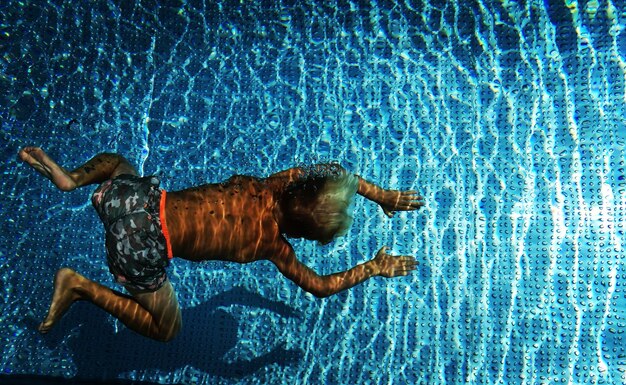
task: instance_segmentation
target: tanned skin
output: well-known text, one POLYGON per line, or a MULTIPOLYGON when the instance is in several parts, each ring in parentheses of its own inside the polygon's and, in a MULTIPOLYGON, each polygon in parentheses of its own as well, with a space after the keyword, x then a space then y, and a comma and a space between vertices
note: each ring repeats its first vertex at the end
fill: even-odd
MULTIPOLYGON (((326 297, 352 287, 374 276, 392 277, 405 276, 416 268, 417 263, 413 256, 391 256, 383 246, 373 259, 343 272, 320 276, 297 259, 292 247, 278 229, 283 216, 276 200, 289 184, 304 175, 304 169, 292 168, 263 179, 247 176, 234 176, 222 183, 205 185, 167 193, 165 216, 173 253, 177 257, 192 261, 217 260, 247 263, 259 260, 270 260, 277 266, 281 273, 305 290, 318 297, 326 297)), ((183 324, 176 295, 169 280, 155 292, 140 291, 126 286, 129 295, 119 292, 92 281, 67 267, 57 271, 54 281, 54 290, 48 314, 38 329, 44 333, 49 331, 74 301, 87 300, 107 311, 134 331, 159 341, 168 341, 175 337, 183 324)), ((134 167, 120 155, 105 153, 96 156, 73 171, 69 171, 59 165, 39 147, 24 147, 18 157, 51 181, 59 190, 66 191, 93 184, 98 184, 122 174, 139 175, 134 167)), ((423 204, 422 198, 413 191, 385 190, 359 177, 358 194, 380 205, 389 218, 397 211, 410 211, 419 209, 423 204)))

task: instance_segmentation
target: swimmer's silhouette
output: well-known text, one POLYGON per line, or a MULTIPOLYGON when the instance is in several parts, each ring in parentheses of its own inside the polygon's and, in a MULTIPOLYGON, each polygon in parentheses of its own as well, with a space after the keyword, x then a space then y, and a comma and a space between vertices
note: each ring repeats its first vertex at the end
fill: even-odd
MULTIPOLYGON (((101 311, 96 314, 87 313, 86 304, 72 309, 72 319, 60 323, 61 332, 73 330, 74 335, 69 338, 67 343, 77 371, 74 379, 104 381, 135 370, 144 371, 154 369, 164 372, 172 372, 188 366, 207 374, 229 378, 237 378, 252 374, 259 369, 272 365, 286 366, 296 364, 303 358, 303 352, 284 348, 286 341, 276 341, 274 346, 267 346, 267 352, 248 360, 241 360, 229 363, 225 358, 236 345, 238 333, 238 324, 247 322, 245 318, 238 319, 220 307, 235 305, 239 308, 265 309, 281 317, 298 317, 297 312, 284 304, 268 300, 261 296, 241 288, 235 288, 218 295, 195 307, 183 309, 182 315, 186 321, 192 323, 194 327, 183 328, 176 339, 165 345, 142 337, 126 329, 115 332, 101 311), (148 354, 158 350, 159 355, 148 354), (92 349, 95 343, 100 349, 92 349)), ((45 336, 44 341, 53 347, 63 337, 54 332, 45 336)))
POLYGON ((321 276, 299 261, 286 237, 299 237, 326 243, 345 232, 352 223, 347 208, 355 192, 375 202, 391 217, 395 211, 417 210, 424 204, 414 191, 386 190, 349 173, 337 164, 326 164, 286 170, 263 179, 237 175, 220 184, 209 184, 174 192, 166 192, 158 188, 159 180, 154 177, 140 178, 132 165, 120 155, 102 153, 70 172, 59 165, 38 147, 26 147, 19 152, 19 157, 47 178, 61 190, 66 191, 97 183, 101 184, 92 196, 92 202, 105 226, 108 265, 117 282, 123 285, 130 295, 119 292, 92 281, 68 268, 58 270, 54 280, 54 290, 48 314, 38 329, 46 333, 75 301, 87 300, 107 311, 137 333, 161 341, 169 341, 180 332, 182 320, 175 292, 166 277, 165 268, 173 256, 193 261, 218 260, 246 263, 264 259, 272 261, 283 274, 303 289, 319 297, 326 297, 352 287, 374 276, 393 277, 408 275, 417 265, 412 256, 391 256, 383 246, 373 259, 343 272, 321 276))

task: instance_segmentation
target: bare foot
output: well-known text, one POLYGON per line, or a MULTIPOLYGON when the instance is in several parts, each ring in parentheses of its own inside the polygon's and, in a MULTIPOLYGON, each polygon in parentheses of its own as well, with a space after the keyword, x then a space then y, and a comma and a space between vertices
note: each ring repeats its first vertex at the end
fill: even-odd
POLYGON ((64 191, 70 191, 76 188, 76 183, 65 169, 60 166, 53 160, 39 147, 26 147, 19 151, 19 158, 23 161, 27 163, 41 174, 52 181, 58 188, 64 191))
POLYGON ((47 333, 62 316, 72 304, 72 303, 81 298, 76 289, 79 285, 80 281, 86 279, 69 268, 62 268, 57 271, 54 281, 54 291, 48 313, 43 322, 39 325, 38 330, 42 333, 47 333))
POLYGON ((385 214, 389 217, 393 217, 396 211, 410 211, 417 210, 423 206, 424 206, 423 198, 417 195, 417 191, 384 190, 382 198, 379 203, 385 214))

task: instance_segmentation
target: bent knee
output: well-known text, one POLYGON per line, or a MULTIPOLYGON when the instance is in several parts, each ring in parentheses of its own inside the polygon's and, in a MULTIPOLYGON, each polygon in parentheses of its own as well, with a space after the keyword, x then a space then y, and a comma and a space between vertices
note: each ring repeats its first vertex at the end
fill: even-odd
POLYGON ((161 342, 169 342, 173 340, 179 333, 181 329, 182 325, 179 323, 180 324, 175 324, 172 328, 168 328, 168 330, 165 330, 159 334, 156 339, 161 342))
POLYGON ((160 336, 157 338, 156 338, 159 342, 163 342, 166 343, 172 341, 178 334, 178 332, 174 332, 174 333, 167 334, 160 336))
POLYGON ((174 321, 167 325, 161 325, 159 329, 159 334, 154 338, 161 342, 168 342, 172 340, 179 334, 182 327, 182 320, 179 314, 174 321))

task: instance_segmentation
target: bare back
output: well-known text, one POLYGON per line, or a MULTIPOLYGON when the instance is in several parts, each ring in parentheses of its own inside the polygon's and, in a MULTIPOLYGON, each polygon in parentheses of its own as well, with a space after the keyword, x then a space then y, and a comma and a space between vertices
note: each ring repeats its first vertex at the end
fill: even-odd
POLYGON ((285 242, 281 235, 275 215, 276 200, 275 195, 277 185, 273 179, 262 179, 246 176, 233 176, 225 182, 217 184, 208 184, 180 191, 167 193, 166 208, 166 219, 174 256, 193 261, 210 260, 221 260, 245 263, 268 258, 278 249, 284 247, 285 242))

